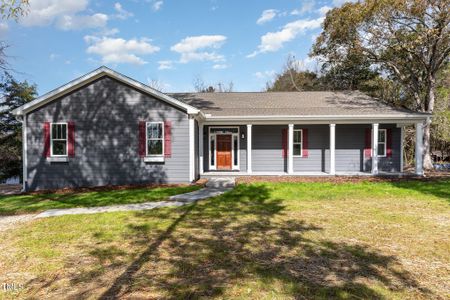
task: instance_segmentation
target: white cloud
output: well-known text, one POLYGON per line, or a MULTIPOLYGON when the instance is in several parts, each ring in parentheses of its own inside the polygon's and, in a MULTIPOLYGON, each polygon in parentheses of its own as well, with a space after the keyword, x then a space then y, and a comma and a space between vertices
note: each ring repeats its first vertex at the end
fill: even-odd
POLYGON ((121 3, 117 2, 114 5, 114 9, 115 9, 117 13, 117 14, 113 16, 118 19, 124 20, 128 18, 133 16, 134 14, 126 10, 122 7, 121 3))
POLYGON ((228 65, 224 64, 216 64, 211 68, 216 69, 224 69, 228 68, 228 65))
POLYGON ((93 36, 85 36, 85 41, 91 45, 86 49, 87 53, 94 54, 101 56, 102 63, 127 63, 141 65, 147 63, 144 59, 138 55, 146 55, 154 53, 160 50, 160 48, 151 44, 149 39, 146 38, 126 40, 121 38, 104 37, 100 38, 93 36))
POLYGON ((9 27, 7 23, 1 22, 0 23, 0 35, 2 35, 8 31, 9 27))
POLYGON ((320 14, 320 15, 324 15, 333 8, 329 6, 327 6, 326 5, 321 7, 317 10, 320 14))
POLYGON ((59 57, 60 55, 53 53, 52 52, 49 56, 49 60, 53 61, 59 57))
POLYGON ((356 2, 356 0, 333 0, 332 2, 333 6, 338 7, 347 2, 356 2))
POLYGON ((73 16, 69 15, 65 15, 59 18, 56 25, 59 29, 66 30, 77 30, 81 29, 92 28, 105 27, 108 20, 108 16, 104 14, 99 13, 89 16, 90 15, 80 16, 77 15, 73 16))
POLYGON ((208 51, 214 49, 219 49, 223 44, 226 40, 226 37, 222 35, 203 35, 201 36, 197 36, 187 37, 178 43, 171 47, 171 50, 181 54, 180 61, 182 63, 187 63, 191 61, 211 61, 218 62, 226 60, 223 55, 218 54, 214 51, 208 51))
POLYGON ((152 5, 152 9, 155 11, 159 11, 161 9, 164 2, 162 1, 155 1, 152 5))
POLYGON ((267 79, 272 77, 277 73, 273 70, 268 70, 270 71, 256 72, 253 74, 256 78, 261 79, 267 79))
POLYGON ((158 69, 161 70, 173 69, 173 61, 169 60, 165 60, 161 61, 158 61, 159 66, 158 69))
POLYGON ((85 11, 86 11, 89 3, 89 0, 30 0, 29 5, 29 13, 19 21, 23 26, 44 26, 54 24, 59 28, 65 30, 101 27, 105 26, 109 16, 100 13, 90 14, 80 14, 85 11))
POLYGON ((249 57, 253 57, 261 53, 272 52, 277 51, 283 47, 284 43, 288 42, 294 39, 299 35, 309 30, 315 29, 320 27, 322 23, 324 18, 322 17, 317 19, 307 20, 299 20, 286 24, 280 31, 274 32, 269 32, 261 37, 261 42, 257 50, 246 56, 249 57))
POLYGON ((72 15, 79 12, 86 10, 88 4, 88 0, 29 0, 29 12, 25 17, 21 19, 21 23, 26 26, 42 26, 51 24, 55 19, 61 16, 66 15, 72 15))
POLYGON ((275 18, 277 14, 277 10, 273 9, 263 10, 261 17, 255 22, 259 25, 261 25, 265 23, 270 21, 275 18))
POLYGON ((296 9, 291 12, 291 15, 302 15, 304 14, 312 11, 314 7, 314 2, 312 1, 305 1, 300 9, 296 9))

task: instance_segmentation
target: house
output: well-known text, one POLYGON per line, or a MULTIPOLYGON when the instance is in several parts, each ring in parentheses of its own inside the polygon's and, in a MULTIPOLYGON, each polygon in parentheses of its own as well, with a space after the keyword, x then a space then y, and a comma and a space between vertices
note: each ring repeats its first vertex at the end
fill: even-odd
POLYGON ((422 175, 423 124, 430 115, 391 107, 359 92, 205 93, 187 93, 165 94, 105 67, 101 67, 16 109, 14 113, 23 123, 23 174, 25 190, 33 190, 72 187, 153 183, 189 183, 204 175, 224 174, 247 175, 331 175, 398 174, 403 172, 403 126, 414 123, 416 127, 416 173, 422 175))

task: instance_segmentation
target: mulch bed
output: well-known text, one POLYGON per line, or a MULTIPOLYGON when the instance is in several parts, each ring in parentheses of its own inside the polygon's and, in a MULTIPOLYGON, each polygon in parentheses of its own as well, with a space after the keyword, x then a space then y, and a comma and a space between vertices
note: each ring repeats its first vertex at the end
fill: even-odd
POLYGON ((450 172, 428 172, 425 177, 421 177, 410 174, 402 176, 246 176, 236 177, 236 184, 240 184, 260 182, 276 182, 299 183, 324 182, 331 183, 348 183, 371 182, 387 182, 410 181, 435 181, 443 179, 450 179, 450 172))
MULTIPOLYGON (((190 184, 136 184, 134 185, 112 185, 91 187, 68 188, 49 190, 42 190, 24 193, 25 194, 29 194, 33 195, 40 194, 46 194, 50 193, 61 194, 80 193, 85 192, 97 192, 117 190, 127 190, 134 189, 151 188, 174 187, 185 187, 190 186, 190 184)), ((201 185, 197 182, 191 185, 201 185)))

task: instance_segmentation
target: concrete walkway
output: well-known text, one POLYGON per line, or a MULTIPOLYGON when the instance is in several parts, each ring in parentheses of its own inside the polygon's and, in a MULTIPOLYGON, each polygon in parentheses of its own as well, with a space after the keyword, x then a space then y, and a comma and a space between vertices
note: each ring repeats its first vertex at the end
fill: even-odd
POLYGON ((66 215, 87 214, 92 214, 108 212, 129 211, 151 210, 152 209, 166 207, 177 207, 197 201, 217 196, 222 194, 232 189, 235 183, 234 178, 218 178, 213 180, 208 181, 204 188, 193 192, 171 196, 170 201, 148 202, 136 204, 116 205, 112 206, 92 207, 75 208, 65 209, 53 209, 45 211, 35 216, 34 218, 43 218, 66 215))

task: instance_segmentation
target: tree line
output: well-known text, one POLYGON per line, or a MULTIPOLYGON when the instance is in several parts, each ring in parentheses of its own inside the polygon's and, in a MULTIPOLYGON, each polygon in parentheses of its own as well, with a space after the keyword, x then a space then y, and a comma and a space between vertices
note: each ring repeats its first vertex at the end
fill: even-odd
MULTIPOLYGON (((427 121, 424 128, 424 169, 432 169, 432 150, 438 150, 442 153, 450 154, 449 69, 450 41, 450 0, 367 0, 354 3, 346 3, 327 12, 323 25, 323 29, 313 45, 310 55, 322 63, 320 72, 301 71, 296 67, 294 59, 289 58, 282 72, 276 76, 275 80, 267 85, 267 91, 320 90, 360 90, 398 107, 404 107, 415 111, 433 113, 433 118, 427 121)), ((407 152, 412 151, 410 145, 407 152)))

